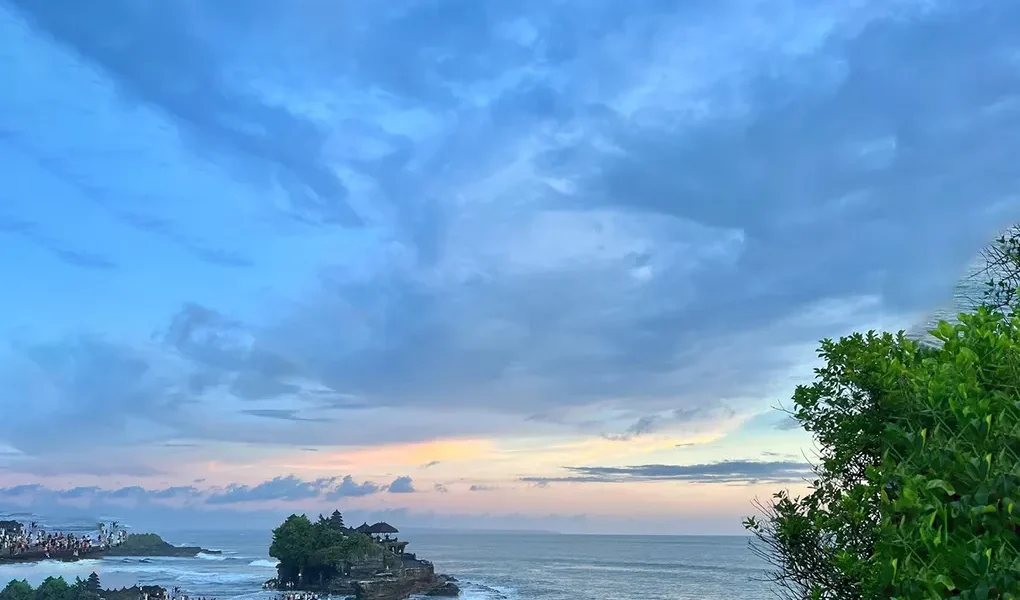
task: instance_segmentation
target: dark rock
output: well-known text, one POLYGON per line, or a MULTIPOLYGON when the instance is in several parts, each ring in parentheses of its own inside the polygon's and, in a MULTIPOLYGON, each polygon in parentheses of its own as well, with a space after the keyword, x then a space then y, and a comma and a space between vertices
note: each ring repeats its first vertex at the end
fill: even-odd
POLYGON ((458 585, 454 582, 448 579, 446 582, 435 588, 425 593, 425 595, 430 596, 453 597, 459 596, 461 591, 458 585))
POLYGON ((110 548, 100 553, 106 556, 131 557, 193 557, 200 553, 211 554, 221 554, 220 551, 210 550, 195 546, 175 546, 165 541, 158 534, 148 533, 146 534, 129 534, 122 544, 110 548))
POLYGON ((460 593, 459 587, 446 576, 430 574, 422 577, 386 577, 354 582, 354 589, 356 600, 401 600, 413 595, 422 594, 427 596, 442 597, 457 597, 460 593))

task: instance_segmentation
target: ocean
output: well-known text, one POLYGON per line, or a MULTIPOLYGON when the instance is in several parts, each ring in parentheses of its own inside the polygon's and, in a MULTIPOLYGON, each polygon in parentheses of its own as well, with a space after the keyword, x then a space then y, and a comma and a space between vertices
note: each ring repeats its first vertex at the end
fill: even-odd
MULTIPOLYGON (((763 564, 749 551, 747 538, 735 536, 629 536, 485 533, 458 534, 421 532, 401 536, 411 542, 408 550, 434 562, 438 571, 459 578, 463 600, 755 600, 773 597, 765 584, 756 581, 763 564)), ((70 580, 96 572, 105 588, 154 583, 165 587, 179 586, 192 597, 245 600, 269 600, 275 594, 261 590, 261 583, 275 575, 275 562, 267 555, 271 534, 266 531, 180 531, 160 533, 170 542, 224 551, 222 555, 201 555, 195 558, 114 558, 65 563, 46 561, 30 565, 0 565, 0 581, 26 577, 34 586, 47 576, 61 575, 70 580)))

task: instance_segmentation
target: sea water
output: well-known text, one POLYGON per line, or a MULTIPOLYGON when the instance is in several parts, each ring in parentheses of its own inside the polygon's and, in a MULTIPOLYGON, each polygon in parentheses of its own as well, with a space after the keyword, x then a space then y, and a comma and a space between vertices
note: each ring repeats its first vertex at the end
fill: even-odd
MULTIPOLYGON (((401 535, 411 542, 409 550, 435 563, 437 570, 459 578, 464 600, 758 600, 772 597, 766 585, 758 581, 763 565, 749 551, 747 538, 735 536, 620 536, 489 533, 421 533, 401 535)), ((67 563, 45 561, 29 565, 0 565, 0 581, 25 578, 35 585, 47 576, 61 575, 70 580, 96 571, 105 587, 155 584, 167 587, 179 586, 192 597, 246 600, 267 600, 275 595, 261 590, 261 583, 274 576, 276 561, 268 557, 269 531, 184 531, 162 533, 164 538, 178 545, 195 545, 224 552, 219 555, 200 555, 194 558, 108 558, 67 563)))

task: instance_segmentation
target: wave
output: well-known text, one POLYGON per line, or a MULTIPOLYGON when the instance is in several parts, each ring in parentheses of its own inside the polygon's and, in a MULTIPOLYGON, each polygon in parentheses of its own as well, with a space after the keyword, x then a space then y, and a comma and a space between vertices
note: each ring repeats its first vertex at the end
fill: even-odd
POLYGON ((518 597, 517 590, 509 587, 501 586, 492 586, 476 582, 464 581, 460 583, 461 589, 461 593, 460 597, 465 600, 511 600, 518 597))
POLYGON ((203 552, 199 552, 195 557, 196 558, 206 560, 223 561, 229 558, 220 554, 208 554, 203 552))
POLYGON ((258 559, 252 561, 247 564, 250 566, 257 567, 276 568, 279 564, 277 560, 258 559))
POLYGON ((47 560, 31 563, 21 563, 0 565, 0 581, 4 582, 14 579, 25 579, 34 585, 41 583, 48 576, 62 576, 73 581, 76 576, 85 578, 93 571, 101 570, 102 561, 98 559, 87 559, 74 562, 69 562, 53 560, 47 560))
POLYGON ((265 578, 265 574, 258 572, 238 572, 204 571, 182 568, 169 564, 118 563, 101 569, 101 573, 112 573, 136 575, 145 575, 160 581, 168 582, 172 581, 178 584, 187 585, 227 584, 260 584, 265 578))

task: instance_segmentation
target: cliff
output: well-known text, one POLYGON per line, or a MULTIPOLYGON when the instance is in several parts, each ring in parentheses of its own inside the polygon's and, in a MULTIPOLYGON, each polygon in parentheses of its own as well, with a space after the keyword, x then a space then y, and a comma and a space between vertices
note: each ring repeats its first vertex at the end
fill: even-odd
POLYGON ((220 551, 210 550, 195 546, 175 546, 163 540, 159 535, 151 533, 143 534, 129 534, 123 543, 102 552, 103 556, 158 557, 193 557, 200 553, 211 554, 220 554, 220 551))

